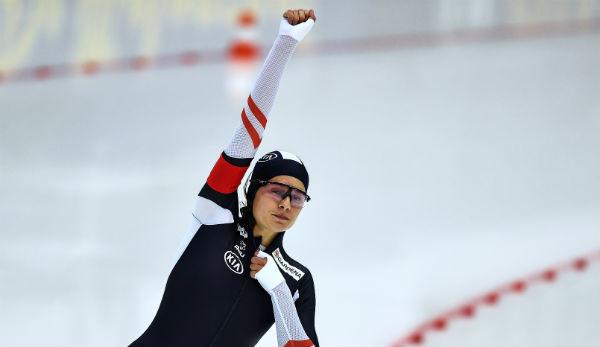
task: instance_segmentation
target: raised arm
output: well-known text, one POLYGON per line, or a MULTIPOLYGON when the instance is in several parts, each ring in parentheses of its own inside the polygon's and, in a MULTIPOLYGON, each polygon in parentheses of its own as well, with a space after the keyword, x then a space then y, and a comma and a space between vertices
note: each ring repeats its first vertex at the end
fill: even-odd
POLYGON ((241 113, 241 121, 230 142, 220 156, 209 175, 206 183, 200 192, 198 202, 195 211, 195 216, 202 224, 213 224, 228 223, 233 221, 233 217, 237 212, 237 189, 259 146, 267 123, 268 117, 273 105, 286 64, 299 43, 310 30, 314 23, 314 14, 312 10, 299 18, 298 11, 287 11, 281 21, 278 36, 269 52, 248 98, 241 113), (215 204, 222 209, 215 209, 215 204), (291 20, 285 18, 292 16, 291 20))

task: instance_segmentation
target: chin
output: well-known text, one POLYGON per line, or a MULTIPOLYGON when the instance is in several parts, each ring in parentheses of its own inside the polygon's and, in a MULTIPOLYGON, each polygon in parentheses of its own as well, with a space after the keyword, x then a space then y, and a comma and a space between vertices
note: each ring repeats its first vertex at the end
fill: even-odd
POLYGON ((270 221, 269 225, 271 230, 276 232, 280 232, 288 230, 293 224, 293 222, 291 221, 286 221, 286 223, 281 223, 274 221, 270 221))
POLYGON ((285 231, 289 228, 288 227, 286 224, 286 226, 278 225, 274 225, 272 229, 270 229, 277 233, 285 231))
POLYGON ((278 233, 287 230, 287 226, 277 225, 276 226, 272 226, 274 227, 270 230, 274 230, 273 231, 278 233))

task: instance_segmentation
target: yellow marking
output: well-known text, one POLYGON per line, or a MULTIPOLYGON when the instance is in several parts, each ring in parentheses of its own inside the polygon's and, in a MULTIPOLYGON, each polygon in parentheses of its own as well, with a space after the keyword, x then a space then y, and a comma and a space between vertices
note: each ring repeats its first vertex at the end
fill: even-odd
POLYGON ((15 69, 21 67, 29 56, 32 50, 36 47, 36 43, 43 38, 50 38, 60 32, 60 21, 63 8, 62 0, 52 0, 40 1, 30 4, 16 0, 5 0, 0 3, 0 11, 4 13, 3 19, 5 20, 1 28, 0 45, 0 70, 6 70, 15 69))
POLYGON ((75 51, 75 61, 104 60, 113 58, 115 37, 119 37, 119 28, 115 26, 111 18, 115 14, 114 7, 108 2, 100 0, 79 0, 76 14, 75 31, 76 36, 75 51))
POLYGON ((230 28, 234 25, 241 10, 248 9, 253 10, 259 18, 270 18, 281 15, 286 8, 315 7, 304 2, 284 0, 274 1, 248 0, 233 4, 226 2, 210 0, 80 0, 73 2, 66 0, 40 0, 27 2, 20 0, 0 0, 0 11, 2 20, 0 24, 0 70, 10 70, 45 63, 44 56, 32 57, 32 54, 44 54, 38 48, 43 44, 45 48, 52 47, 60 47, 61 52, 52 52, 52 63, 97 61, 135 54, 152 55, 159 51, 161 43, 165 38, 161 35, 165 27, 176 25, 183 27, 189 26, 191 30, 201 30, 205 26, 217 24, 230 28), (127 44, 127 50, 123 53, 122 46, 127 44))

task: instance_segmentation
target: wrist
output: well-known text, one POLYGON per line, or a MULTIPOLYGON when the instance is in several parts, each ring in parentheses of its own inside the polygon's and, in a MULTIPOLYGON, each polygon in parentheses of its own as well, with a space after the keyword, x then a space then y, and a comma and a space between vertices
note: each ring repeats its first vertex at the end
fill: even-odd
POLYGON ((288 20, 284 18, 280 21, 279 34, 281 36, 289 36, 299 42, 306 36, 311 29, 315 22, 311 17, 305 22, 294 25, 289 24, 288 20))
POLYGON ((273 289, 285 281, 284 277, 279 270, 277 265, 275 264, 275 260, 268 254, 260 250, 257 256, 262 257, 267 259, 267 263, 263 267, 262 269, 257 272, 255 276, 258 281, 265 291, 272 295, 273 289))

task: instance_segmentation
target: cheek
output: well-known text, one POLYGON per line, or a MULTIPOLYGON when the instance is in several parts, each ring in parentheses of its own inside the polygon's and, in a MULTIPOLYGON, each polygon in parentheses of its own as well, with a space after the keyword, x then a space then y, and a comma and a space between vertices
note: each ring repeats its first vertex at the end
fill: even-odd
POLYGON ((268 214, 269 208, 270 208, 269 203, 271 203, 271 201, 263 196, 259 196, 257 195, 253 203, 253 213, 256 219, 257 218, 261 218, 263 215, 268 214))
POLYGON ((252 211, 254 218, 256 219, 260 218, 261 212, 261 205, 259 199, 255 199, 253 202, 252 211))
POLYGON ((292 215, 291 217, 290 226, 294 224, 296 221, 300 213, 300 211, 298 211, 298 212, 292 215))

